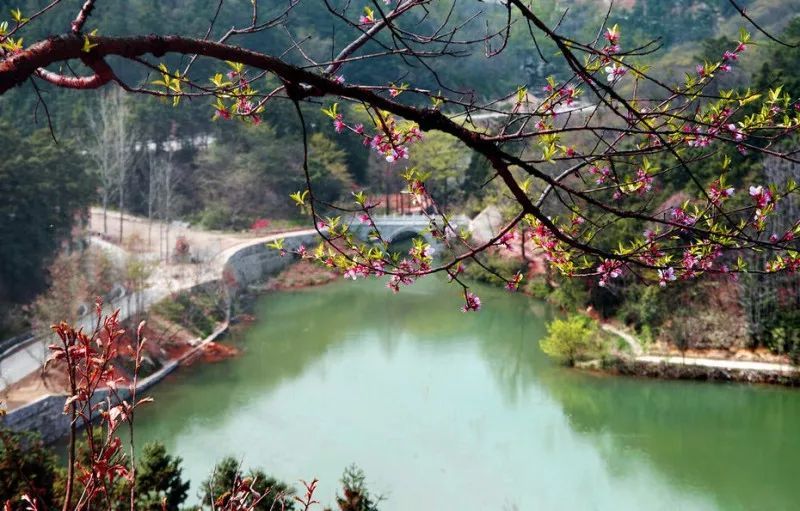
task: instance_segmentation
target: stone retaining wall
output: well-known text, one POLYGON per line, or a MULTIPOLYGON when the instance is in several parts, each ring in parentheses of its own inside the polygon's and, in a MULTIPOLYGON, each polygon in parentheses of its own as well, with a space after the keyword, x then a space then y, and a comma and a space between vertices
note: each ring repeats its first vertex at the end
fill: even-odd
MULTIPOLYGON (((0 418, 0 425, 15 431, 38 431, 45 442, 50 443, 65 436, 69 430, 69 417, 63 413, 66 395, 48 395, 34 402, 9 412, 5 417, 0 418)), ((224 273, 230 273, 236 287, 243 287, 263 281, 266 277, 274 275, 295 261, 295 257, 288 254, 282 257, 278 251, 267 247, 265 243, 258 242, 242 248, 230 255, 224 267, 224 273)), ((157 372, 139 381, 137 387, 137 395, 160 381, 179 366, 180 361, 171 361, 157 372)), ((313 232, 299 235, 287 234, 284 238, 284 246, 287 251, 297 249, 301 243, 307 246, 316 245, 319 239, 313 232)), ((191 354, 195 354, 202 346, 215 339, 227 330, 228 322, 226 322, 207 338, 203 340, 191 354)), ((107 399, 108 390, 98 391, 94 403, 107 399)), ((128 397, 129 390, 119 389, 122 399, 128 397)), ((191 357, 187 355, 181 361, 191 357)))
MULTIPOLYGON (((263 281, 266 277, 274 275, 295 261, 295 256, 288 254, 281 256, 279 251, 269 247, 263 242, 245 247, 231 255, 226 263, 224 272, 232 278, 236 286, 242 287, 263 281)), ((320 239, 316 233, 308 233, 294 236, 287 234, 284 238, 284 248, 288 251, 296 250, 302 243, 308 247, 316 246, 320 239)))
MULTIPOLYGON (((69 430, 70 424, 70 417, 63 412, 67 396, 62 394, 45 396, 34 402, 10 412, 0 420, 0 424, 14 431, 37 431, 47 444, 65 436, 69 430)), ((137 395, 156 384, 177 368, 179 363, 172 361, 153 374, 139 381, 137 387, 137 395)), ((106 400, 110 392, 106 389, 100 389, 93 398, 93 404, 106 400)), ((130 394, 130 389, 120 388, 118 392, 122 399, 127 399, 130 394)))
POLYGON ((719 368, 688 364, 676 364, 649 362, 625 358, 615 358, 603 361, 603 369, 619 374, 633 376, 651 377, 665 379, 758 383, 800 386, 800 373, 789 373, 782 371, 770 371, 746 369, 719 368))

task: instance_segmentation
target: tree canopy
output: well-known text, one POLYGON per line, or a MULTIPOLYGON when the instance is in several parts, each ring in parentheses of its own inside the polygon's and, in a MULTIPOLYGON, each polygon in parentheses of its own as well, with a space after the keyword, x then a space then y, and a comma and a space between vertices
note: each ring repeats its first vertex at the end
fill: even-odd
MULTIPOLYGON (((707 274, 769 273, 794 271, 800 264, 796 249, 797 221, 780 232, 770 232, 769 221, 796 190, 796 182, 772 183, 760 176, 738 174, 745 164, 767 156, 797 164, 792 143, 800 121, 800 107, 791 90, 766 80, 763 90, 718 88, 715 83, 747 59, 756 42, 745 29, 707 47, 707 55, 682 77, 652 69, 661 42, 647 39, 651 29, 632 22, 640 10, 668 29, 670 45, 686 23, 716 28, 717 20, 737 15, 763 39, 781 47, 793 46, 791 29, 785 37, 772 34, 734 1, 718 4, 637 2, 631 11, 586 17, 596 24, 578 22, 555 1, 530 4, 521 0, 477 6, 426 0, 395 0, 358 6, 350 2, 327 1, 320 11, 301 1, 282 5, 256 1, 247 6, 218 2, 203 30, 185 7, 166 3, 153 10, 136 1, 119 10, 87 2, 76 12, 57 0, 44 9, 15 10, 6 24, 0 66, 0 94, 24 84, 51 89, 94 89, 109 85, 174 104, 215 118, 222 131, 234 120, 257 125, 268 119, 277 133, 291 134, 303 142, 294 201, 329 243, 326 249, 301 253, 356 276, 391 274, 390 287, 397 290, 424 275, 443 271, 463 287, 467 311, 479 307, 460 278, 461 264, 492 245, 507 244, 512 237, 529 236, 555 269, 567 276, 592 276, 603 286, 627 274, 661 286, 707 274), (448 258, 435 266, 425 246, 408 255, 392 253, 378 231, 369 245, 354 239, 348 226, 353 216, 367 222, 381 200, 355 189, 350 206, 340 201, 358 172, 348 171, 344 163, 356 161, 338 149, 359 145, 392 165, 405 182, 406 192, 419 203, 437 203, 437 183, 449 183, 460 168, 437 169, 437 178, 405 163, 428 137, 450 136, 456 149, 476 155, 469 160, 489 162, 488 179, 501 184, 508 203, 506 225, 488 243, 476 244, 451 224, 443 203, 431 209, 430 232, 445 247, 448 258), (181 35, 149 34, 151 28, 163 28, 157 14, 180 18, 181 35), (742 255, 756 250, 771 255, 757 265, 742 255), (77 75, 52 70, 67 64, 83 68, 77 75), (330 123, 327 134, 312 132, 320 122, 330 123), (527 51, 532 61, 520 65, 519 50, 527 51), (663 195, 671 188, 681 191, 671 198, 663 195)), ((504 277, 513 288, 519 281, 517 274, 504 277)))

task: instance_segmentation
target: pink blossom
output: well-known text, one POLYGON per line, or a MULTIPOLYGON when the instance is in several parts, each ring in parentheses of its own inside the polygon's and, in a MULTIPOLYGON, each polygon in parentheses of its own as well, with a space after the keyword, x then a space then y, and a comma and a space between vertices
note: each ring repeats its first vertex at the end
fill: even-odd
POLYGON ((734 61, 738 59, 738 54, 734 52, 729 51, 725 51, 723 55, 723 60, 728 61, 734 61))
POLYGON ((380 277, 384 275, 385 273, 385 267, 383 262, 379 260, 378 260, 371 262, 372 270, 373 272, 376 277, 380 277))
POLYGON ((610 44, 614 45, 618 43, 620 35, 619 32, 613 28, 608 28, 604 34, 604 37, 610 44))
POLYGON ((619 78, 627 73, 627 68, 622 67, 615 63, 609 66, 605 66, 604 70, 607 75, 607 81, 612 83, 618 80, 619 78))
POLYGON ((505 288, 508 292, 513 292, 517 290, 523 278, 523 273, 517 272, 511 280, 506 283, 505 288))
POLYGON ((462 312, 474 311, 478 311, 481 307, 481 303, 480 298, 476 295, 469 291, 466 291, 465 296, 465 305, 461 308, 462 312))
POLYGON ((726 126, 726 128, 734 135, 734 139, 738 142, 742 141, 744 138, 744 134, 737 128, 735 124, 731 123, 726 126))
POLYGON ((637 182, 642 183, 643 186, 639 188, 639 193, 643 194, 652 190, 652 183, 654 178, 648 174, 644 169, 640 168, 637 171, 637 182))
POLYGON ((756 202, 758 208, 763 208, 767 206, 772 200, 772 196, 769 190, 760 185, 758 186, 750 186, 749 190, 749 194, 756 202))
POLYGON ((683 260, 683 265, 684 269, 693 269, 698 263, 698 258, 688 250, 684 252, 682 260, 683 260))
POLYGON ((497 245, 503 245, 506 249, 511 250, 511 243, 515 238, 515 234, 513 231, 509 231, 505 233, 497 240, 497 245))
POLYGON ((339 133, 343 132, 346 127, 346 125, 343 121, 342 115, 340 113, 333 122, 333 126, 334 126, 336 132, 339 133))
POLYGON ((696 220, 693 216, 687 214, 686 211, 679 207, 677 208, 673 208, 672 213, 672 218, 678 223, 687 226, 691 226, 695 224, 696 220))
POLYGON ((696 147, 700 148, 709 146, 710 142, 709 137, 701 135, 689 140, 687 144, 691 147, 696 147))
POLYGON ((611 172, 610 168, 606 167, 599 169, 595 166, 591 166, 588 170, 590 173, 597 176, 596 180, 596 184, 600 185, 601 184, 605 183, 606 179, 611 176, 611 172))
POLYGON ((719 180, 714 181, 709 188, 709 196, 713 204, 718 205, 724 200, 731 197, 735 192, 734 188, 730 187, 722 188, 719 180))
POLYGON ((598 266, 597 271, 601 277, 598 284, 603 287, 607 285, 609 280, 619 278, 622 274, 621 262, 606 259, 598 266))
POLYGON ((386 287, 392 290, 393 293, 399 293, 400 277, 396 275, 393 275, 389 280, 387 283, 386 287))
POLYGON ((677 279, 674 269, 671 267, 669 267, 664 270, 658 270, 659 284, 662 288, 666 286, 667 282, 671 282, 677 279))

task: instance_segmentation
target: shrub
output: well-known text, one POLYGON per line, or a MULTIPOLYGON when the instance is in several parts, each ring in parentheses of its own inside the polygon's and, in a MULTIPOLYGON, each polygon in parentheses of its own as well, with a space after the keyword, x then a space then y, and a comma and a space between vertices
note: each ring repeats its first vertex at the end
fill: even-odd
POLYGON ((143 449, 140 464, 137 470, 136 486, 139 508, 155 511, 162 510, 177 511, 186 499, 190 483, 182 478, 181 458, 170 456, 162 443, 149 443, 143 449))
POLYGON ((575 361, 596 353, 598 349, 596 323, 583 316, 574 314, 565 319, 557 319, 548 324, 548 335, 540 341, 541 348, 544 353, 568 365, 574 365, 575 361))
MULTIPOLYGON (((485 257, 481 257, 481 263, 494 272, 507 278, 519 272, 525 273, 526 269, 524 261, 513 258, 504 257, 498 254, 491 253, 487 253, 485 257)), ((466 266, 465 274, 470 278, 476 280, 499 286, 505 286, 506 281, 487 271, 477 263, 473 263, 466 266)))
POLYGON ((343 496, 337 496, 336 500, 339 507, 340 511, 378 511, 377 505, 381 498, 372 496, 368 490, 365 482, 366 478, 363 470, 353 464, 345 469, 341 480, 343 492, 343 496))
POLYGON ((264 496, 253 509, 262 511, 281 510, 290 511, 294 509, 294 503, 291 497, 294 491, 290 486, 272 477, 268 476, 260 469, 251 469, 245 474, 240 464, 234 457, 229 456, 224 458, 218 463, 210 477, 201 485, 202 491, 200 495, 204 506, 207 505, 215 509, 225 505, 228 499, 242 483, 247 483, 247 487, 264 496))
MULTIPOLYGON (((21 499, 26 495, 48 506, 56 505, 55 495, 53 490, 56 477, 56 456, 47 448, 36 434, 28 432, 14 432, 4 429, 0 429, 0 503, 7 502, 21 503, 19 509, 23 509, 21 499)), ((12 506, 8 509, 17 509, 12 506)))

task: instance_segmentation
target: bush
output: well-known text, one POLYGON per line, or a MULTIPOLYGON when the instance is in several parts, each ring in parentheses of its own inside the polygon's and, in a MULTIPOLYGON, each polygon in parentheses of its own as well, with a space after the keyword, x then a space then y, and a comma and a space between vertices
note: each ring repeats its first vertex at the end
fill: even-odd
POLYGON ((549 298, 553 292, 553 289, 544 276, 535 276, 525 282, 523 288, 525 292, 536 298, 544 300, 549 299, 549 298))
POLYGON ((540 341, 541 348, 544 353, 572 367, 577 360, 587 358, 599 352, 597 338, 597 325, 591 320, 578 314, 574 314, 565 319, 557 319, 548 324, 548 335, 540 341))
POLYGON ((667 304, 663 290, 659 287, 634 284, 625 288, 625 300, 619 310, 618 315, 625 323, 633 326, 639 331, 647 325, 651 328, 660 326, 668 315, 667 304))
POLYGON ((765 326, 764 343, 771 351, 780 354, 787 354, 794 360, 800 360, 800 312, 795 310, 778 309, 770 319, 765 326))
POLYGON ((583 279, 560 277, 557 286, 553 290, 548 297, 548 301, 558 308, 565 311, 583 310, 586 306, 589 300, 589 295, 587 289, 586 281, 583 279))
POLYGON ((137 472, 136 487, 140 509, 156 511, 161 510, 177 511, 187 498, 190 483, 182 478, 181 458, 170 456, 162 443, 150 443, 144 447, 137 472))
POLYGON ((224 504, 236 487, 243 481, 250 480, 250 487, 258 493, 266 496, 255 506, 254 510, 263 511, 281 510, 288 511, 295 509, 294 503, 291 497, 294 491, 291 487, 280 481, 267 475, 260 469, 250 469, 246 475, 242 469, 240 463, 233 457, 229 456, 222 459, 215 468, 211 476, 201 485, 202 491, 200 497, 204 506, 216 508, 224 504))
POLYGON ((203 337, 210 335, 213 331, 216 323, 225 320, 225 315, 223 309, 211 293, 205 293, 200 290, 194 293, 182 292, 155 304, 151 310, 172 322, 188 328, 203 337))
MULTIPOLYGON (((512 278, 517 272, 525 273, 526 269, 526 265, 523 261, 513 258, 509 258, 493 253, 486 253, 484 257, 481 257, 481 261, 486 267, 508 279, 512 278)), ((506 282, 495 275, 487 271, 477 263, 473 262, 466 266, 465 273, 469 278, 494 285, 499 286, 505 286, 506 282)))
POLYGON ((345 469, 341 480, 343 492, 342 496, 337 496, 336 500, 339 507, 340 511, 378 511, 377 505, 381 498, 372 496, 368 490, 365 482, 366 478, 363 470, 359 468, 355 465, 351 465, 345 469))
MULTIPOLYGON (((19 509, 23 509, 21 498, 26 494, 49 507, 56 505, 54 490, 54 485, 56 477, 56 457, 51 450, 47 448, 36 434, 28 432, 14 432, 4 429, 0 429, 0 503, 9 502, 19 503, 19 509)), ((18 509, 11 505, 10 509, 18 509)))

